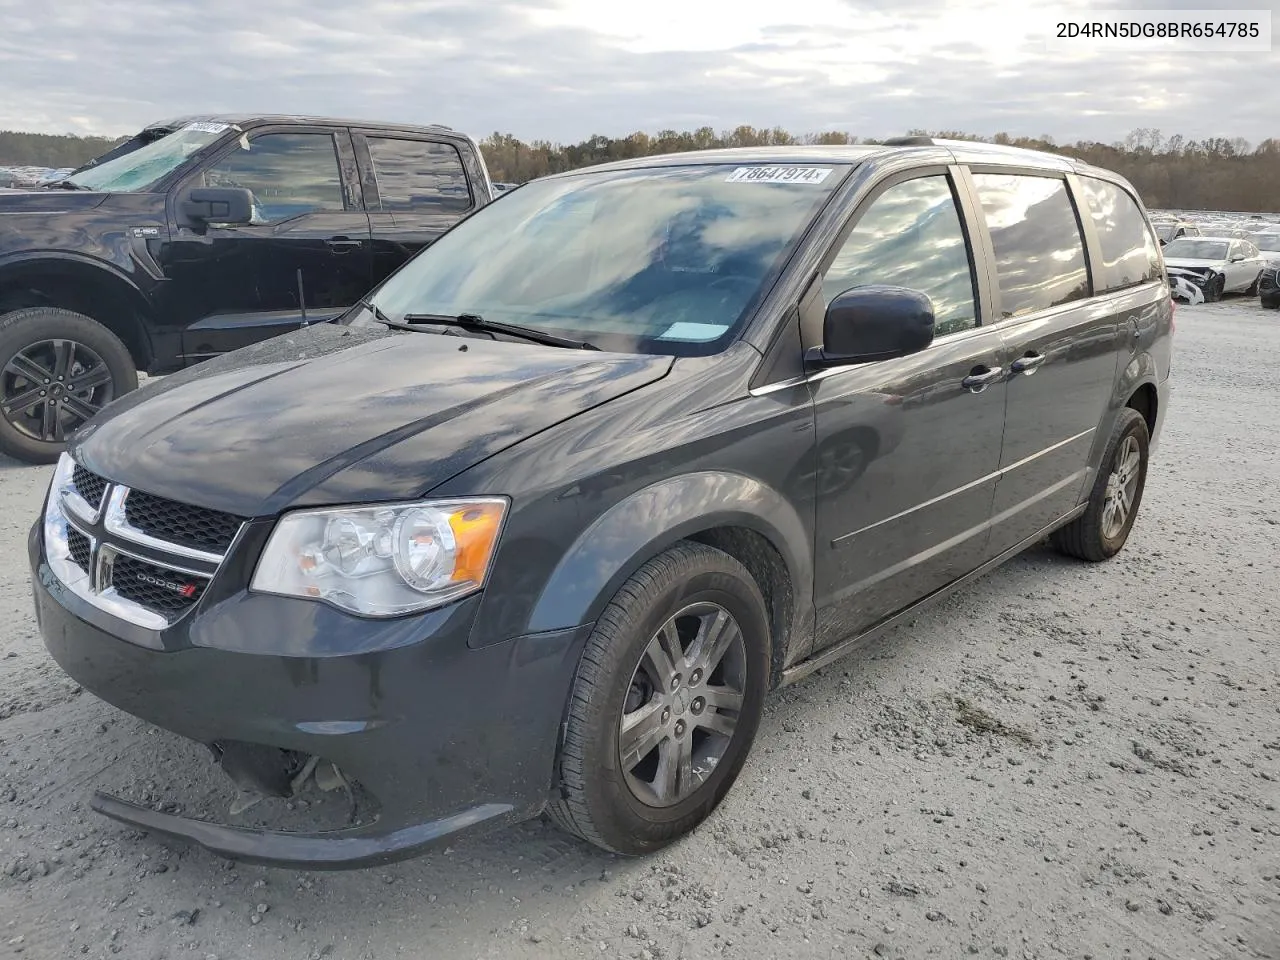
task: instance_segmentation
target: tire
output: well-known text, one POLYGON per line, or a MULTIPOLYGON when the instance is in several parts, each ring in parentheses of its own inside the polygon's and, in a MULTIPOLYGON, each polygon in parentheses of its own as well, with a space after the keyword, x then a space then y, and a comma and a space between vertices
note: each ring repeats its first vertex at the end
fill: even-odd
POLYGON ((1225 292, 1225 278, 1220 276, 1213 280, 1205 291, 1205 302, 1217 302, 1222 300, 1225 292))
POLYGON ((1105 449, 1102 462, 1084 513, 1072 522, 1054 532, 1050 540, 1061 553, 1086 561, 1099 562, 1115 556, 1125 544, 1135 521, 1142 499, 1149 458, 1149 434, 1145 418, 1133 408, 1125 408, 1120 414, 1105 449), (1137 452, 1136 476, 1127 486, 1130 506, 1118 528, 1114 524, 1114 513, 1108 509, 1114 476, 1125 476, 1119 473, 1120 460, 1129 458, 1133 452, 1137 452))
POLYGON ((703 545, 684 541, 649 561, 621 586, 597 622, 580 660, 568 705, 564 737, 557 761, 560 792, 547 808, 548 817, 560 827, 605 850, 635 857, 656 851, 696 828, 724 798, 742 768, 759 724, 771 664, 768 615, 760 591, 747 570, 730 555, 703 545), (672 690, 663 692, 653 683, 651 649, 662 649, 658 633, 674 622, 681 652, 668 658, 680 673, 672 690), (696 655, 701 639, 715 632, 704 627, 718 623, 740 628, 711 672, 699 678, 696 655), (648 716, 652 747, 638 747, 623 761, 623 716, 648 716), (712 707, 731 688, 742 691, 730 736, 710 732, 703 724, 719 727, 732 720, 733 709, 712 707), (664 777, 664 770, 681 769, 679 744, 690 743, 687 794, 680 776, 664 777), (696 623, 694 615, 676 617, 677 612, 705 610, 709 617, 696 623), (722 612, 733 622, 718 620, 722 612))
POLYGON ((1244 292, 1245 296, 1249 297, 1253 297, 1257 295, 1261 275, 1258 276, 1244 292))
POLYGON ((66 436, 108 402, 138 387, 137 370, 128 349, 112 332, 89 317, 59 308, 37 307, 14 311, 0 316, 0 452, 29 463, 52 463, 65 448, 66 436), (87 376, 80 389, 63 393, 57 367, 64 366, 66 377, 87 376))

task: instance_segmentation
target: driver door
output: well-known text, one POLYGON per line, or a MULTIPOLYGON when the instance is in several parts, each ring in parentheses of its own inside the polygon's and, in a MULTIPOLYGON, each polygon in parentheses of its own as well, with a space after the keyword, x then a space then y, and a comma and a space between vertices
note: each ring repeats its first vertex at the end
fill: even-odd
POLYGON ((822 280, 823 307, 842 291, 862 285, 889 284, 926 293, 935 304, 935 342, 923 351, 901 358, 834 368, 812 383, 818 443, 817 514, 815 542, 815 600, 818 610, 817 649, 862 631, 973 570, 989 558, 989 532, 1005 419, 1007 349, 996 327, 984 325, 972 241, 952 172, 940 167, 930 174, 892 181, 863 205, 832 254, 822 280))
POLYGON ((174 197, 193 186, 247 188, 254 198, 254 222, 242 226, 214 225, 199 230, 172 222, 170 241, 161 252, 162 268, 173 282, 167 292, 178 316, 183 317, 182 352, 188 363, 296 329, 303 321, 318 322, 334 318, 370 289, 372 272, 370 223, 363 204, 350 137, 345 128, 289 126, 256 128, 230 145, 175 189, 174 197))

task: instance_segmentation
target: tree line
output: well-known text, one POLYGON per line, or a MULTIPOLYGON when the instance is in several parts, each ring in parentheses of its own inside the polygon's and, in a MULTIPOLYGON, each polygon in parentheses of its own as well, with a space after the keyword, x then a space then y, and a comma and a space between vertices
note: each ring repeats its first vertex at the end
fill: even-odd
MULTIPOLYGON (((1002 132, 987 138, 959 131, 910 130, 909 134, 1010 145, 1058 153, 1116 171, 1133 183, 1149 208, 1280 212, 1280 139, 1270 137, 1254 147, 1243 139, 1212 138, 1198 141, 1178 135, 1166 137, 1158 130, 1140 127, 1117 144, 1085 141, 1059 145, 1051 136, 1017 137, 1002 132)), ((667 130, 652 134, 638 132, 618 139, 597 135, 571 146, 544 141, 523 142, 510 134, 494 133, 479 143, 492 177, 499 181, 520 182, 597 163, 666 153, 715 148, 805 144, 877 144, 879 140, 838 132, 795 136, 780 128, 739 127, 718 133, 708 126, 685 132, 667 130)))
MULTIPOLYGON (((1149 207, 1270 212, 1280 211, 1280 139, 1269 138, 1254 146, 1239 138, 1188 139, 1180 135, 1166 137, 1157 129, 1137 128, 1119 143, 1084 142, 1057 144, 1051 136, 1017 137, 1002 133, 986 138, 962 132, 913 130, 912 134, 1005 144, 1055 152, 1114 170, 1135 184, 1149 207)), ((804 144, 876 144, 877 140, 839 131, 798 136, 781 129, 746 126, 719 132, 705 126, 692 131, 663 130, 654 134, 638 132, 622 137, 593 136, 575 144, 563 144, 545 140, 522 141, 511 134, 494 132, 479 143, 491 175, 495 181, 520 183, 537 177, 608 161, 710 148, 804 144)), ((0 164, 57 167, 76 167, 124 139, 0 131, 0 164)))
POLYGON ((0 165, 60 168, 76 167, 105 152, 127 138, 121 137, 115 138, 31 133, 3 130, 0 134, 0 165))

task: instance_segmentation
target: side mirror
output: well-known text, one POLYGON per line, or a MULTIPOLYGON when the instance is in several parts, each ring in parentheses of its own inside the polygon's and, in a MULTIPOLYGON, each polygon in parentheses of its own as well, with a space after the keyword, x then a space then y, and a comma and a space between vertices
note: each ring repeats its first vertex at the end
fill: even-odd
POLYGON ((247 224, 252 222, 253 196, 247 188, 193 187, 178 198, 177 209, 182 219, 191 225, 204 226, 211 223, 226 224, 247 224))
POLYGON ((811 349, 806 359, 810 366, 822 367, 890 359, 919 352, 931 344, 934 337, 935 314, 930 298, 922 293, 902 287, 883 285, 869 285, 849 289, 837 296, 828 306, 824 320, 823 345, 811 349))
POLYGON ((1230 257, 1230 262, 1235 263, 1244 261, 1247 258, 1242 254, 1235 254, 1230 257))

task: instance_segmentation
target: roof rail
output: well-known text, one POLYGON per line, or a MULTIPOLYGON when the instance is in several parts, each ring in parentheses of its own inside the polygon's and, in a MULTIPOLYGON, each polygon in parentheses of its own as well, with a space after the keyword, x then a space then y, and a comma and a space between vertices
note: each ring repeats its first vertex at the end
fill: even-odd
POLYGON ((882 141, 882 145, 891 146, 922 146, 935 145, 935 139, 929 136, 919 135, 911 135, 890 138, 882 141))

